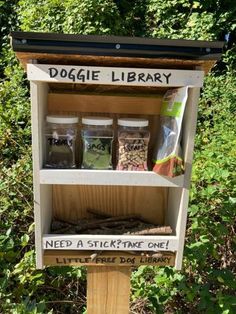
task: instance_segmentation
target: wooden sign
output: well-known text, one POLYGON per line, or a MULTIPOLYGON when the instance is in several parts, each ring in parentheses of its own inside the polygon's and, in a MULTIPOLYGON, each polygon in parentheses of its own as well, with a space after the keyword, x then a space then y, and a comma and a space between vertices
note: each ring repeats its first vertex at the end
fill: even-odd
POLYGON ((175 254, 167 252, 152 254, 153 255, 143 254, 144 255, 138 254, 136 255, 124 252, 118 252, 120 253, 112 252, 104 252, 100 253, 85 251, 61 251, 49 250, 44 253, 44 265, 65 266, 103 266, 138 266, 142 265, 169 266, 173 266, 175 261, 175 254))
POLYGON ((203 87, 203 82, 204 72, 202 71, 162 69, 130 68, 81 66, 54 65, 44 64, 27 64, 27 71, 28 79, 32 81, 37 80, 37 81, 65 83, 93 84, 112 85, 146 86, 177 87, 186 86, 203 87))
POLYGON ((131 236, 99 235, 94 236, 88 235, 60 235, 45 235, 43 238, 43 245, 44 249, 57 250, 102 250, 109 251, 107 250, 122 251, 164 251, 177 251, 178 247, 178 242, 175 236, 131 236))

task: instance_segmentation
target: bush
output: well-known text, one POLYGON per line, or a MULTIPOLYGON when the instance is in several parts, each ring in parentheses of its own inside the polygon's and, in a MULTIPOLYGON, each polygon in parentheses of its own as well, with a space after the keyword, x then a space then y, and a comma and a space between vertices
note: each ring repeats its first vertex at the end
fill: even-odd
POLYGON ((34 31, 55 32, 85 34, 111 34, 115 32, 117 34, 122 34, 124 31, 117 7, 111 0, 75 0, 77 1, 67 0, 63 1, 57 0, 50 1, 46 0, 37 1, 33 0, 21 0, 19 3, 19 17, 21 24, 21 29, 25 31, 34 31))
POLYGON ((235 30, 234 16, 236 11, 235 6, 232 6, 231 1, 216 1, 212 0, 204 1, 198 1, 180 0, 182 1, 172 0, 165 1, 157 0, 147 0, 146 22, 148 26, 148 35, 153 37, 166 38, 180 38, 202 40, 224 39, 225 35, 235 30))
MULTIPOLYGON (((0 313, 85 313, 85 281, 86 273, 84 268, 69 267, 51 268, 43 270, 35 270, 34 239, 34 228, 32 210, 32 176, 29 90, 25 75, 15 58, 7 40, 8 31, 18 28, 25 31, 60 32, 86 34, 137 35, 165 38, 222 39, 229 31, 233 39, 235 35, 235 23, 234 18, 236 7, 231 1, 211 0, 206 1, 172 0, 165 1, 153 0, 115 0, 82 1, 78 0, 22 0, 18 1, 0 1, 1 17, 0 25, 2 41, 0 60, 1 77, 0 88, 0 233, 0 313)), ((206 79, 203 95, 200 102, 192 180, 191 197, 183 271, 177 272, 171 268, 141 267, 132 273, 132 313, 195 313, 234 314, 236 310, 235 290, 236 286, 235 274, 236 266, 234 255, 235 249, 235 205, 236 201, 235 176, 235 122, 236 82, 235 75, 236 55, 234 45, 229 44, 229 49, 225 53, 222 61, 206 79)))

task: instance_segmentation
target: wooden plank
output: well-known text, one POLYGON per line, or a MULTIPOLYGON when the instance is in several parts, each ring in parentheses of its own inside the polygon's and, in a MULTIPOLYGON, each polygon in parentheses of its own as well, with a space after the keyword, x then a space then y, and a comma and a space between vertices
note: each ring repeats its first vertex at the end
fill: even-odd
POLYGON ((55 93, 70 93, 89 95, 119 96, 143 97, 149 98, 150 97, 158 97, 156 98, 162 97, 168 88, 166 87, 161 87, 139 86, 113 85, 84 84, 60 83, 61 84, 50 82, 48 84, 50 92, 55 93))
POLYGON ((198 103, 200 95, 200 88, 190 88, 189 91, 188 103, 186 108, 183 125, 183 139, 182 137, 183 145, 183 152, 185 163, 185 185, 186 187, 182 189, 181 201, 179 207, 179 213, 176 228, 176 233, 179 238, 179 242, 177 254, 176 259, 175 268, 179 270, 181 269, 183 254, 185 238, 186 227, 187 221, 187 213, 189 198, 189 192, 191 175, 194 144, 194 140, 196 131, 197 117, 198 103), (191 107, 187 106, 191 103, 191 107))
POLYGON ((129 215, 137 215, 152 223, 159 225, 164 225, 164 213, 167 206, 167 188, 161 187, 109 186, 103 186, 91 185, 87 186, 71 185, 53 185, 53 215, 55 219, 66 221, 77 221, 82 218, 87 218, 92 216, 87 211, 88 208, 95 209, 101 212, 108 214, 108 216, 129 215))
POLYGON ((181 219, 179 215, 180 201, 181 203, 182 188, 169 188, 168 191, 168 205, 167 210, 165 213, 165 224, 172 226, 173 233, 174 232, 176 232, 176 227, 178 219, 181 219))
POLYGON ((204 72, 196 70, 183 70, 143 68, 132 68, 110 67, 76 66, 41 64, 27 64, 27 74, 28 80, 49 82, 66 83, 94 84, 109 85, 148 86, 175 87, 188 86, 203 87, 203 82, 204 72))
POLYGON ((138 266, 142 265, 163 266, 174 266, 175 258, 175 253, 169 252, 160 252, 154 255, 145 253, 141 254, 141 253, 134 254, 129 252, 99 252, 95 258, 95 251, 80 251, 48 250, 44 251, 44 265, 57 266, 138 266))
POLYGON ((207 75, 209 71, 210 72, 211 71, 214 66, 215 66, 216 62, 215 60, 209 60, 202 63, 203 64, 196 65, 196 69, 204 71, 205 75, 207 75))
POLYGON ((43 233, 41 221, 41 217, 42 215, 40 205, 40 180, 38 175, 41 163, 39 149, 40 145, 39 130, 39 123, 38 94, 41 93, 42 100, 44 99, 43 94, 44 96, 43 87, 43 83, 32 82, 30 83, 31 101, 31 109, 32 131, 32 144, 33 150, 32 148, 33 162, 33 181, 34 203, 34 209, 35 231, 35 235, 36 257, 36 268, 43 268, 42 261, 42 237, 43 233))
POLYGON ((129 312, 130 283, 130 279, 131 271, 130 267, 93 267, 88 267, 87 282, 87 314, 128 314, 129 312))
POLYGON ((96 95, 56 93, 48 93, 48 111, 51 112, 59 111, 61 112, 66 111, 70 111, 82 113, 109 113, 132 114, 138 114, 157 115, 160 113, 160 109, 162 97, 160 96, 151 97, 113 96, 96 95))
POLYGON ((37 268, 43 268, 43 258, 42 235, 49 230, 51 220, 52 208, 52 190, 51 186, 42 186, 40 183, 39 170, 42 166, 43 162, 43 129, 46 106, 47 92, 48 94, 47 84, 39 82, 31 82, 30 86, 31 90, 31 105, 32 127, 32 142, 33 164, 33 175, 34 197, 34 208, 35 230, 36 258, 36 264, 37 268))
POLYGON ((16 52, 16 55, 25 69, 30 60, 34 59, 41 63, 62 64, 90 65, 99 66, 122 66, 149 67, 169 68, 176 69, 178 68, 183 69, 195 69, 196 66, 202 66, 204 69, 206 75, 217 61, 215 60, 190 60, 167 58, 151 58, 123 57, 101 56, 84 55, 54 54, 45 53, 23 52, 16 52))
POLYGON ((46 250, 85 250, 124 251, 171 251, 173 252, 177 250, 178 244, 178 238, 175 236, 164 236, 159 235, 155 236, 137 236, 123 235, 119 236, 115 235, 105 235, 67 234, 45 234, 43 237, 43 248, 46 250))
POLYGON ((174 178, 159 175, 151 171, 135 171, 91 170, 69 169, 41 169, 40 172, 40 184, 53 184, 76 185, 105 185, 126 186, 130 185, 134 186, 167 187, 183 187, 184 183, 184 174, 174 178))
POLYGON ((189 188, 192 168, 192 163, 194 146, 194 142, 197 122, 198 104, 200 96, 200 89, 198 88, 190 88, 189 91, 188 100, 186 105, 185 112, 183 120, 183 128, 182 126, 183 133, 182 137, 183 155, 185 162, 185 173, 186 187, 189 188))

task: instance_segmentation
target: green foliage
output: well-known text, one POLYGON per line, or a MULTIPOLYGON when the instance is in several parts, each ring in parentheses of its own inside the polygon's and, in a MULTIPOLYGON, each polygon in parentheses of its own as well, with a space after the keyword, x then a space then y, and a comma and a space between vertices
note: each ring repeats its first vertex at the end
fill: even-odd
POLYGON ((148 35, 161 38, 179 38, 205 40, 219 39, 219 38, 223 39, 225 34, 229 33, 231 31, 235 30, 236 26, 234 18, 236 11, 236 7, 228 0, 214 1, 216 0, 202 1, 180 0, 169 0, 165 1, 157 0, 147 0, 146 20, 148 27, 148 35))
POLYGON ((18 6, 18 17, 20 22, 20 26, 21 30, 26 31, 37 31, 48 32, 52 31, 57 32, 62 32, 62 27, 64 12, 64 6, 62 1, 58 0, 49 1, 45 0, 38 1, 36 0, 20 0, 18 6))
POLYGON ((9 52, 9 48, 6 44, 10 29, 11 30, 13 30, 17 28, 16 14, 15 11, 18 0, 6 1, 8 0, 2 0, 4 1, 0 1, 0 79, 5 76, 4 75, 4 69, 8 64, 8 57, 6 53, 5 55, 6 48, 9 52))
POLYGON ((236 285, 234 253, 236 249, 235 232, 236 210, 236 181, 235 177, 236 155, 235 119, 236 111, 236 79, 233 72, 229 72, 223 75, 217 76, 210 74, 205 81, 204 91, 199 108, 194 164, 192 179, 191 198, 184 263, 184 270, 180 273, 167 268, 140 267, 132 276, 133 298, 139 300, 140 297, 147 300, 147 308, 156 313, 164 313, 170 309, 176 313, 202 313, 217 314, 224 313, 233 314, 236 310, 236 302, 235 291, 236 285))
POLYGON ((51 31, 56 32, 86 34, 110 34, 114 32, 117 34, 123 34, 124 31, 121 19, 116 5, 110 0, 64 0, 66 1, 55 0, 51 1, 45 0, 38 1, 34 0, 21 0, 19 3, 19 13, 21 25, 21 29, 25 31, 42 31, 47 32, 51 31))
MULTIPOLYGON (((236 5, 231 0, 209 0, 205 1, 175 0, 162 1, 158 0, 96 0, 64 0, 21 0, 19 1, 0 1, 0 30, 2 39, 0 57, 0 234, 0 313, 12 313, 16 314, 35 313, 85 313, 85 285, 86 273, 84 268, 68 267, 52 267, 42 270, 35 270, 34 236, 32 184, 31 139, 29 88, 25 75, 9 46, 6 35, 12 30, 18 28, 25 31, 57 32, 87 34, 104 34, 174 38, 209 39, 222 39, 225 34, 231 32, 234 37, 236 5)), ((235 75, 236 57, 235 46, 231 45, 224 55, 223 60, 206 79, 199 110, 189 213, 183 270, 179 273, 171 268, 141 267, 132 273, 132 301, 138 305, 142 299, 143 309, 139 308, 135 313, 188 313, 236 314, 236 299, 235 294, 236 284, 235 273, 236 267, 234 254, 236 247, 235 233, 236 209, 236 181, 235 177, 236 159, 235 120, 236 112, 236 80, 235 75)))
POLYGON ((68 33, 95 34, 111 34, 115 32, 117 34, 123 34, 124 30, 123 29, 122 22, 118 12, 117 8, 112 1, 108 0, 82 0, 80 1, 68 0, 65 6, 65 21, 63 24, 63 32, 68 33))
POLYGON ((14 13, 16 5, 18 1, 19 0, 13 0, 9 1, 5 0, 6 1, 2 0, 1 2, 0 0, 0 43, 2 44, 6 36, 8 36, 9 29, 14 28, 16 22, 15 19, 14 13))
POLYGON ((198 273, 198 280, 201 279, 201 286, 205 286, 206 289, 199 305, 199 309, 204 309, 210 313, 220 313, 222 308, 229 313, 234 313, 236 304, 236 297, 234 300, 234 293, 236 282, 233 271, 235 262, 233 256, 233 252, 236 248, 236 244, 234 241, 235 233, 234 226, 236 215, 234 200, 236 194, 235 181, 235 166, 236 154, 235 147, 236 143, 234 130, 236 108, 235 104, 236 98, 236 79, 232 72, 224 75, 216 77, 209 75, 205 82, 204 94, 200 104, 198 128, 198 132, 196 142, 196 150, 192 181, 190 216, 189 223, 190 227, 189 232, 188 244, 186 248, 186 265, 187 269, 192 268, 190 272, 198 273), (232 303, 227 304, 227 297, 223 302, 222 295, 228 296, 232 303), (207 310, 210 306, 211 310, 207 310))
POLYGON ((184 275, 173 271, 173 269, 168 267, 162 268, 155 267, 151 266, 140 266, 138 270, 133 272, 131 280, 132 284, 133 292, 132 296, 134 300, 140 298, 147 299, 147 305, 148 309, 152 311, 152 313, 163 313, 165 309, 165 305, 170 302, 174 299, 178 292, 178 287, 179 283, 184 279, 184 275))
POLYGON ((30 125, 30 118, 29 114, 30 110, 29 97, 29 91, 26 85, 25 75, 20 65, 16 61, 11 53, 8 59, 9 64, 4 70, 5 80, 0 85, 0 97, 1 101, 0 108, 0 133, 5 135, 0 137, 0 148, 2 156, 0 163, 4 160, 4 164, 7 165, 12 164, 24 155, 26 148, 31 142, 30 136, 31 132, 30 125))

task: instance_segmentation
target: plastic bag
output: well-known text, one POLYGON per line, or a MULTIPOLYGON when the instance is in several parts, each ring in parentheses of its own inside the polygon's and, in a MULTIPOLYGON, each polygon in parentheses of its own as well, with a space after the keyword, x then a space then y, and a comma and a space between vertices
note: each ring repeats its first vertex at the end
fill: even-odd
POLYGON ((157 142, 156 151, 155 151, 153 160, 154 164, 153 171, 161 175, 173 177, 184 173, 183 160, 181 154, 180 142, 181 138, 181 129, 184 111, 187 100, 188 92, 188 87, 184 87, 171 90, 168 90, 164 96, 163 101, 161 108, 160 121, 160 130, 157 142))

